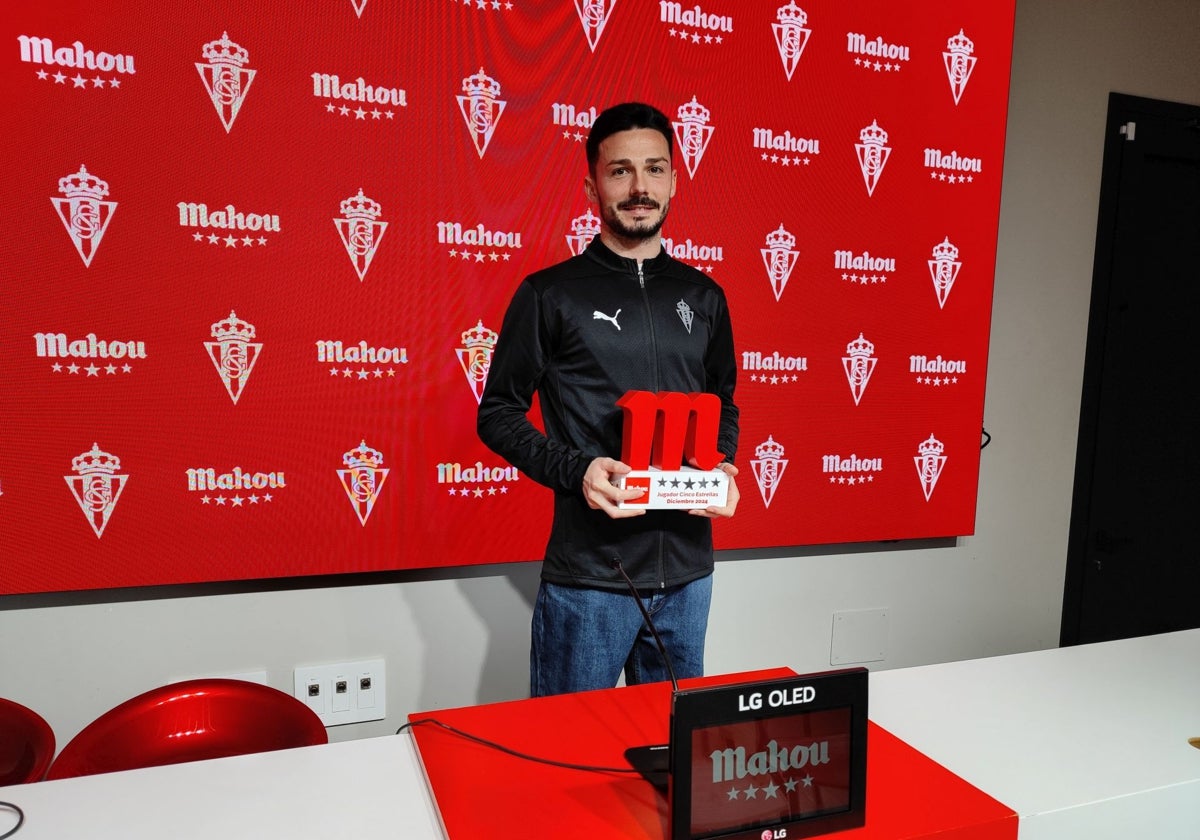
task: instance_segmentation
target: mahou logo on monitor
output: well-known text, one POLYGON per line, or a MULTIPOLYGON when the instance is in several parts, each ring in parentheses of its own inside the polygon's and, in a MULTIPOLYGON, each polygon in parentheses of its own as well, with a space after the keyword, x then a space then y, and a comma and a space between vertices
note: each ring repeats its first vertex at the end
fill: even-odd
POLYGON ((461 114, 480 158, 482 159, 492 139, 495 130, 508 102, 499 98, 501 94, 501 86, 499 82, 485 73, 482 66, 477 73, 462 80, 462 93, 456 97, 461 114))
POLYGON ((38 66, 35 75, 39 81, 66 86, 69 81, 71 90, 114 90, 121 87, 123 75, 132 75, 136 73, 134 55, 93 50, 77 39, 69 46, 56 46, 51 38, 23 35, 16 36, 20 46, 20 61, 38 66))
POLYGON ((256 333, 254 325, 238 318, 232 309, 229 317, 211 325, 211 335, 216 341, 205 342, 206 349, 232 401, 236 404, 241 396, 262 348, 263 344, 251 342, 256 333))
POLYGON ((109 183, 89 173, 82 164, 78 172, 59 179, 59 197, 51 197, 51 201, 85 267, 90 266, 117 206, 117 202, 101 200, 109 195, 109 183))
POLYGON ((249 58, 249 51, 231 40, 225 31, 220 39, 205 44, 201 51, 206 62, 195 64, 212 103, 227 133, 231 130, 234 122, 240 111, 257 70, 246 68, 249 58))
POLYGON ((364 528, 370 516, 390 470, 382 466, 385 457, 381 451, 369 447, 364 438, 359 446, 344 453, 342 460, 346 468, 337 470, 338 477, 361 524, 364 528))
POLYGON ((110 518, 129 477, 120 473, 121 462, 117 456, 103 451, 94 443, 92 449, 72 459, 72 470, 78 474, 63 476, 71 491, 97 537, 101 537, 109 522, 110 518))

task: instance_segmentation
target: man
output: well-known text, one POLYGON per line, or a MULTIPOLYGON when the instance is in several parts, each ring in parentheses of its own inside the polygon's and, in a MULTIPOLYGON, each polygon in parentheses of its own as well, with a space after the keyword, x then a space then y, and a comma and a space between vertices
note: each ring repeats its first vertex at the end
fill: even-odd
POLYGON ((519 285, 504 319, 477 416, 482 441, 529 477, 555 491, 554 515, 533 616, 531 639, 531 695, 537 696, 615 686, 623 669, 627 684, 666 679, 668 672, 620 571, 627 573, 653 616, 678 677, 701 675, 713 568, 711 519, 732 516, 739 499, 732 462, 737 443, 738 411, 733 401, 736 367, 729 314, 722 289, 704 274, 670 257, 662 247, 660 231, 676 189, 671 125, 665 115, 648 105, 627 102, 600 113, 588 134, 585 194, 599 209, 602 229, 583 254, 530 275, 519 285), (722 403, 718 448, 726 460, 719 465, 730 477, 727 506, 688 511, 621 509, 618 503, 640 496, 641 490, 620 490, 613 482, 631 468, 620 461, 623 414, 616 401, 629 390, 715 393, 722 403), (544 435, 527 418, 535 390, 539 395, 544 435))

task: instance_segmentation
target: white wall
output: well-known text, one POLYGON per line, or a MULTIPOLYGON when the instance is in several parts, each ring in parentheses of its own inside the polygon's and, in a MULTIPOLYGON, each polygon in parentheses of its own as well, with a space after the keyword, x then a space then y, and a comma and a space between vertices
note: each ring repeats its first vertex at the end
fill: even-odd
MULTIPOLYGON (((710 672, 785 665, 804 671, 829 668, 834 612, 887 609, 886 658, 870 667, 889 668, 1053 647, 1058 638, 1107 96, 1112 91, 1200 104, 1200 2, 1183 0, 1019 0, 1018 7, 985 423, 994 440, 983 453, 977 532, 952 544, 925 543, 875 551, 863 546, 724 555, 718 563, 707 665, 710 672)), ((524 564, 390 578, 284 582, 262 587, 236 585, 0 598, 0 694, 37 709, 51 722, 62 745, 93 717, 142 690, 178 678, 266 669, 271 685, 290 690, 293 665, 385 657, 388 671, 388 720, 332 729, 334 741, 390 733, 413 711, 521 697, 526 692, 528 623, 538 567, 524 564)))

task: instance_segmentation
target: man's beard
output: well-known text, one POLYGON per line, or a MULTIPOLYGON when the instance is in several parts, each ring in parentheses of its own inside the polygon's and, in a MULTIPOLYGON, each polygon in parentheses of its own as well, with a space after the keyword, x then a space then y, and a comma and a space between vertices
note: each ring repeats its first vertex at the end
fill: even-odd
POLYGON ((615 210, 605 207, 603 214, 604 220, 612 232, 623 239, 632 240, 646 240, 656 237, 665 221, 669 208, 669 200, 656 219, 646 219, 638 222, 634 225, 627 225, 618 216, 616 210, 627 210, 639 206, 657 209, 661 206, 655 201, 647 197, 641 197, 624 201, 618 204, 615 210))

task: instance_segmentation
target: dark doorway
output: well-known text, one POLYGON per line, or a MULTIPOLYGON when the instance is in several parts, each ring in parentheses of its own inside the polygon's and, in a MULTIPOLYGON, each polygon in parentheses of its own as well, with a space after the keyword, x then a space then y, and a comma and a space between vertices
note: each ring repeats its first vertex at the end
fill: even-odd
POLYGON ((1106 135, 1061 633, 1061 644, 1085 643, 1200 627, 1200 548, 1198 543, 1200 464, 1197 453, 1200 351, 1200 107, 1111 93, 1106 135))

